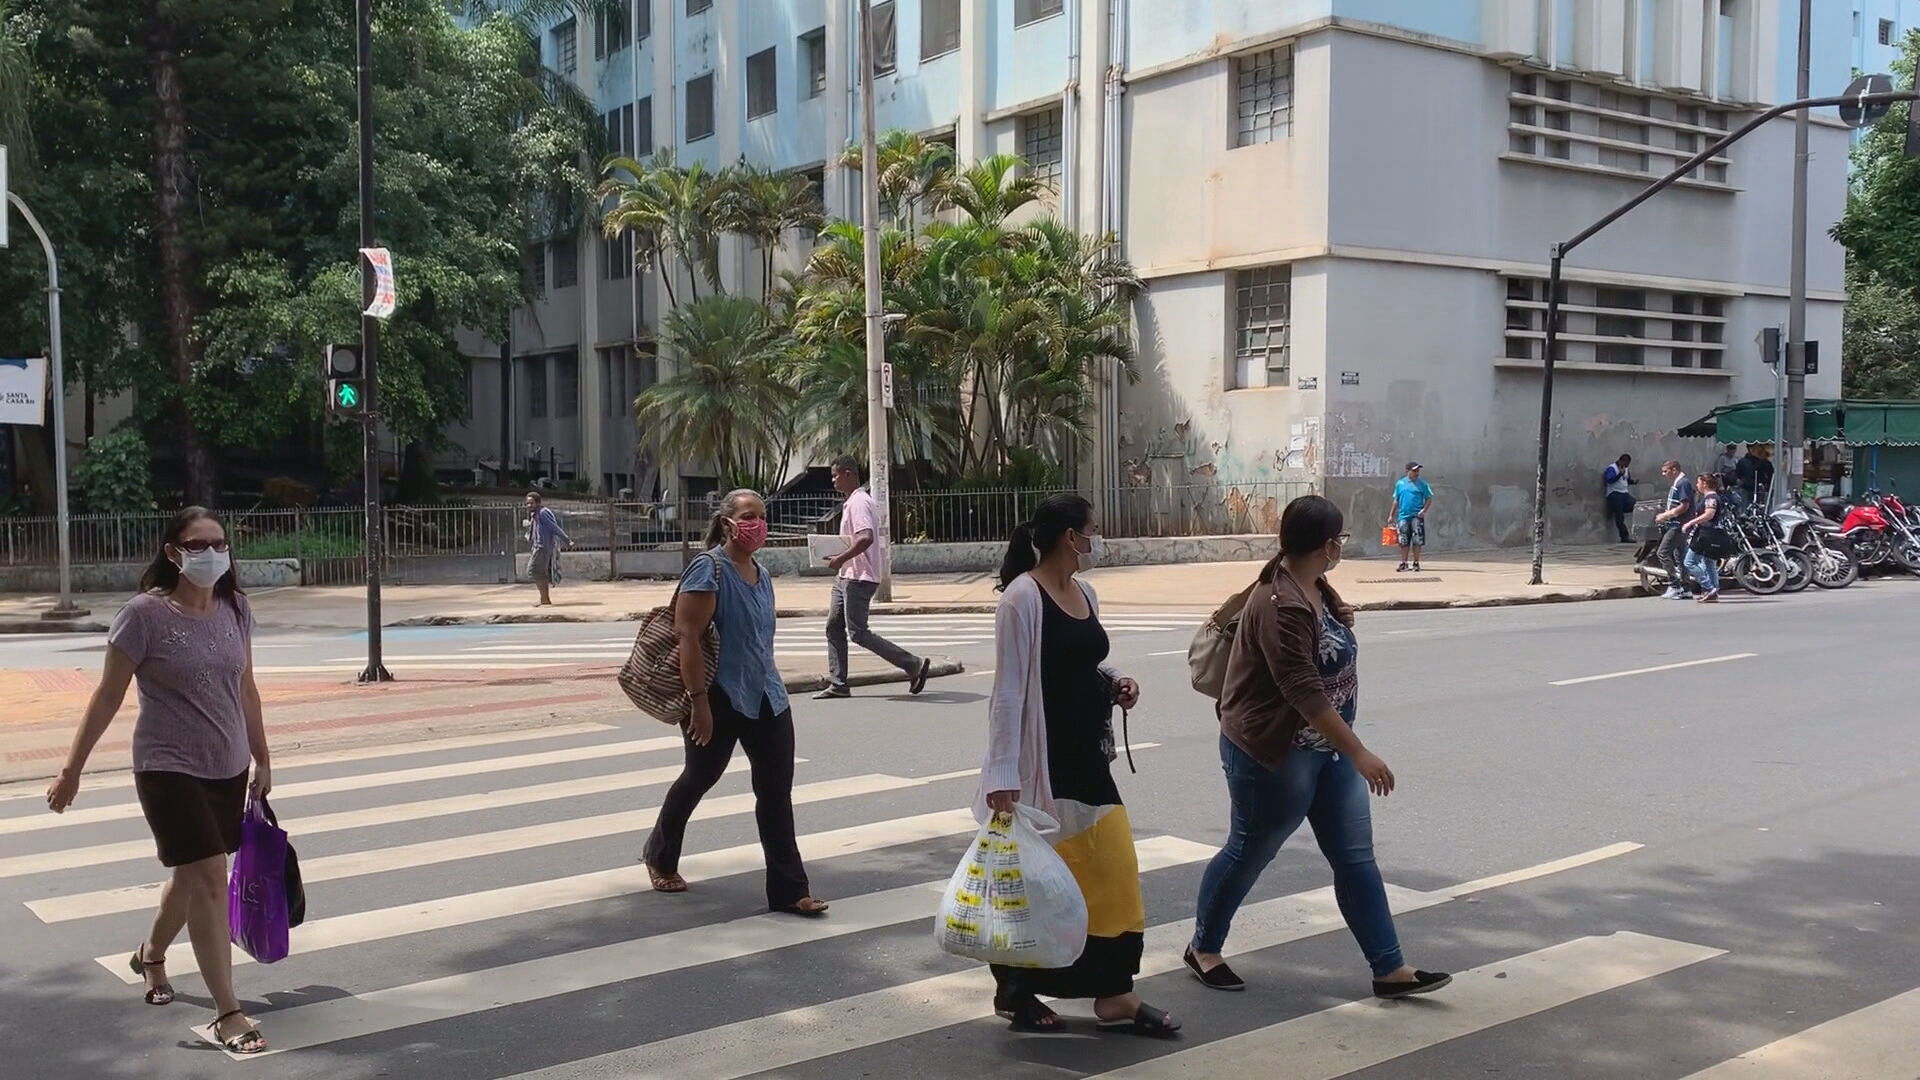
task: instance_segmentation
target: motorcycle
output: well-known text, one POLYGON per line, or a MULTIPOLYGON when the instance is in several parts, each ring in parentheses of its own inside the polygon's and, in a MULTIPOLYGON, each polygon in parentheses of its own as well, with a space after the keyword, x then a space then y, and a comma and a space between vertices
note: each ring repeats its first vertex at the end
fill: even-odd
POLYGON ((1780 591, 1794 593, 1804 590, 1813 582, 1815 570, 1812 558, 1808 553, 1787 543, 1782 532, 1775 527, 1763 504, 1754 501, 1734 510, 1729 528, 1742 532, 1748 545, 1754 552, 1767 554, 1771 566, 1777 559, 1777 565, 1783 569, 1785 578, 1780 591))
POLYGON ((1893 545, 1892 560, 1909 572, 1920 574, 1920 522, 1916 522, 1914 513, 1895 495, 1869 491, 1867 498, 1869 504, 1880 510, 1888 522, 1890 538, 1893 545))
POLYGON ((1819 497, 1814 504, 1826 517, 1839 524, 1840 534, 1849 542, 1862 567, 1889 565, 1920 574, 1920 547, 1913 543, 1915 531, 1896 523, 1877 501, 1877 492, 1869 492, 1865 500, 1856 501, 1833 497, 1819 497))
POLYGON ((1839 526, 1797 504, 1788 504, 1773 511, 1769 516, 1772 527, 1785 545, 1806 555, 1812 568, 1812 584, 1825 589, 1845 588, 1857 581, 1860 574, 1860 564, 1850 545, 1840 534, 1839 526))
MULTIPOLYGON (((1736 546, 1734 552, 1718 561, 1720 574, 1753 595, 1772 595, 1786 589, 1791 575, 1802 573, 1812 580, 1811 562, 1804 555, 1790 563, 1790 557, 1773 549, 1771 536, 1756 545, 1747 528, 1741 526, 1738 513, 1731 511, 1725 530, 1736 546)), ((1650 594, 1664 592, 1672 583, 1671 575, 1654 557, 1661 535, 1658 525, 1642 526, 1642 545, 1636 550, 1635 567, 1643 590, 1650 594)), ((1636 511, 1664 509, 1664 502, 1646 501, 1637 505, 1636 511)))

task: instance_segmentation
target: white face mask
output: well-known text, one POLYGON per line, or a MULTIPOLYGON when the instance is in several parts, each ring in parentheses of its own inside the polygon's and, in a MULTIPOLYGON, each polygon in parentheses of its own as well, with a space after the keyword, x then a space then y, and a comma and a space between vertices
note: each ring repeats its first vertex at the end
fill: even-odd
POLYGON ((1088 551, 1080 552, 1076 551, 1079 572, 1085 572, 1097 567, 1104 555, 1104 538, 1099 535, 1086 536, 1089 546, 1088 551))
POLYGON ((209 549, 202 552, 181 551, 181 561, 178 565, 182 576, 200 588, 211 588, 227 573, 231 566, 230 552, 209 549))

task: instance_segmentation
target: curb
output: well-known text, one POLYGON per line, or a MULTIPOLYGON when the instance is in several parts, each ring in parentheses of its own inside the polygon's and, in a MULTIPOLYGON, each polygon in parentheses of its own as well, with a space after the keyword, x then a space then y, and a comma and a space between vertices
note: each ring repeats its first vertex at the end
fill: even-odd
POLYGON ((1645 595, 1638 584, 1589 588, 1572 591, 1563 590, 1513 596, 1458 600, 1396 600, 1365 602, 1353 606, 1359 611, 1406 611, 1486 608, 1626 599, 1645 595))
POLYGON ((107 624, 98 622, 41 621, 25 622, 8 621, 0 623, 0 634, 20 635, 41 634, 103 633, 110 629, 107 624))
MULTIPOLYGON (((637 622, 645 619, 650 612, 640 611, 594 616, 538 612, 467 616, 461 615, 436 615, 412 617, 385 624, 395 628, 481 625, 568 624, 637 622)), ((997 601, 968 603, 893 603, 872 605, 871 612, 876 615, 915 616, 971 614, 993 614, 997 609, 997 601)), ((775 618, 825 618, 831 614, 828 606, 776 608, 775 618)))

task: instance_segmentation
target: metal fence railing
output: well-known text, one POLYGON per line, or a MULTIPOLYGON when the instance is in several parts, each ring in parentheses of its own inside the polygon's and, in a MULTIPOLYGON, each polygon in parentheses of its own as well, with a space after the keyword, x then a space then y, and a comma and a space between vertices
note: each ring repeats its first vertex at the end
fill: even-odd
MULTIPOLYGON (((382 508, 382 577, 395 583, 479 583, 514 581, 519 558, 529 553, 525 508, 515 500, 452 506, 382 508)), ((1126 487, 1083 493, 1095 502, 1103 532, 1112 539, 1275 533, 1286 502, 1313 489, 1306 482, 1262 482, 1126 487)), ((717 496, 684 500, 646 502, 558 499, 549 501, 578 552, 608 552, 606 572, 618 576, 632 553, 653 553, 640 561, 669 568, 700 547, 719 503, 717 496)), ((231 511, 222 515, 238 559, 296 559, 302 585, 345 585, 365 579, 366 517, 360 507, 231 511)), ((1003 541, 1054 489, 994 489, 893 492, 892 533, 899 544, 1003 541)), ((172 515, 75 515, 69 520, 74 566, 145 563, 155 554, 172 515)), ((798 547, 809 533, 837 531, 841 499, 833 494, 776 496, 767 503, 772 547, 798 547)), ((50 517, 0 517, 0 567, 48 567, 57 563, 57 521, 50 517)))

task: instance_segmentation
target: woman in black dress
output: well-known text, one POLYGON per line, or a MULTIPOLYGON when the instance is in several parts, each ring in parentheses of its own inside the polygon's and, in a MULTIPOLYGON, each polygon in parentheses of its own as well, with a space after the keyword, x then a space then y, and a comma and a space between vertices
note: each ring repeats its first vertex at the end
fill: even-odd
POLYGON ((1170 1037, 1181 1025, 1166 1013, 1143 1003, 1132 987, 1142 958, 1145 915, 1131 828, 1110 769, 1116 750, 1110 720, 1114 705, 1130 709, 1139 702, 1139 685, 1103 666, 1110 648, 1093 591, 1075 576, 1095 565, 1104 546, 1087 500, 1065 494, 1042 502, 1030 523, 1015 528, 1001 573, 1002 596, 996 619, 996 677, 990 708, 989 744, 982 772, 982 810, 1000 813, 1023 801, 1060 821, 1060 831, 1050 839, 1078 882, 1088 907, 1088 941, 1080 958, 1067 968, 1035 969, 994 966, 996 1012, 1022 1031, 1056 1032, 1061 1020, 1039 998, 1092 998, 1100 1029, 1158 1037, 1170 1037))

